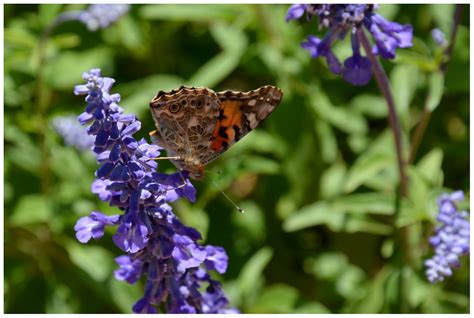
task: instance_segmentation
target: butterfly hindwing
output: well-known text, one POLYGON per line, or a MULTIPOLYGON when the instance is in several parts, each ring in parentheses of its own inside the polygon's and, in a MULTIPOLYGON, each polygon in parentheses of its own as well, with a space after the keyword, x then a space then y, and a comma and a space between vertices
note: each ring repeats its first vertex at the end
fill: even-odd
POLYGON ((282 91, 274 86, 264 86, 259 89, 244 93, 242 92, 228 91, 218 92, 217 95, 220 101, 219 115, 209 147, 210 151, 209 155, 203 159, 204 163, 210 162, 253 129, 257 127, 280 103, 282 96, 282 91))

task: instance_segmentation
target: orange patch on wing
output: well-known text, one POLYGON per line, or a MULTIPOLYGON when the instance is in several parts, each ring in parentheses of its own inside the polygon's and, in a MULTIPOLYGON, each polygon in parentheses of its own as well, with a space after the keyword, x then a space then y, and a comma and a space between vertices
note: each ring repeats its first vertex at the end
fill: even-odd
POLYGON ((236 138, 235 134, 234 125, 240 128, 242 121, 242 114, 240 110, 240 102, 236 100, 225 100, 221 102, 220 109, 220 118, 215 127, 213 134, 213 141, 211 142, 210 149, 217 152, 226 149, 236 138))

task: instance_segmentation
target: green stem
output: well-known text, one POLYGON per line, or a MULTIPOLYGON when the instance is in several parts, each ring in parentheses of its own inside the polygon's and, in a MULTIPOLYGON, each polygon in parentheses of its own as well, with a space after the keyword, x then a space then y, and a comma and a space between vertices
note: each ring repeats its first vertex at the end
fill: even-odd
POLYGON ((408 227, 398 229, 396 225, 396 220, 400 214, 402 198, 407 197, 407 192, 408 182, 406 174, 406 162, 403 156, 402 139, 401 126, 397 115, 396 108, 389 81, 387 76, 382 66, 377 58, 372 52, 372 48, 370 43, 362 28, 358 28, 357 34, 360 41, 372 66, 372 70, 376 81, 387 103, 389 114, 389 123, 394 136, 399 175, 399 184, 396 197, 395 206, 395 213, 393 223, 395 236, 394 238, 397 243, 398 249, 394 255, 394 259, 399 272, 397 301, 396 303, 398 312, 403 313, 408 311, 408 303, 406 299, 406 283, 404 277, 404 270, 405 266, 409 266, 411 257, 410 248, 408 242, 408 227))
POLYGON ((48 124, 47 118, 47 114, 51 101, 51 92, 45 83, 44 76, 44 68, 46 57, 46 47, 49 36, 54 27, 54 23, 51 26, 45 29, 40 38, 38 46, 38 67, 36 83, 36 90, 37 114, 36 112, 37 122, 38 142, 41 153, 41 164, 40 168, 41 180, 41 186, 42 192, 46 194, 50 192, 51 178, 50 159, 49 150, 47 144, 46 136, 48 124))
POLYGON ((389 123, 393 133, 395 143, 400 183, 400 192, 401 196, 406 196, 407 192, 407 179, 405 169, 406 163, 403 157, 401 126, 396 111, 395 103, 392 95, 389 81, 387 76, 376 56, 372 52, 371 44, 370 43, 362 28, 358 28, 358 37, 363 46, 367 56, 371 63, 374 76, 379 87, 387 103, 389 114, 389 123))

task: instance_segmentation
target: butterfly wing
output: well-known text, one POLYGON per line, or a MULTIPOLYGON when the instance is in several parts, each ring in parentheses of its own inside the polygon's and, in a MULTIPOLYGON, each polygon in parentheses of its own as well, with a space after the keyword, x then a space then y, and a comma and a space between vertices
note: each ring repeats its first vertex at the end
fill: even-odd
POLYGON ((246 92, 225 91, 216 93, 220 101, 218 118, 209 145, 209 150, 201 160, 203 164, 207 164, 216 158, 225 151, 233 144, 242 138, 249 132, 256 127, 277 107, 281 100, 283 95, 282 91, 278 88, 268 85, 252 91, 246 92))
POLYGON ((212 137, 219 113, 219 100, 215 92, 205 88, 182 87, 176 91, 167 92, 159 92, 156 97, 152 99, 150 106, 157 130, 151 134, 152 140, 167 150, 168 156, 179 156, 182 160, 171 160, 177 167, 182 169, 193 170, 194 167, 185 166, 184 160, 191 158, 196 158, 202 153, 208 152, 209 145, 209 141, 212 137))

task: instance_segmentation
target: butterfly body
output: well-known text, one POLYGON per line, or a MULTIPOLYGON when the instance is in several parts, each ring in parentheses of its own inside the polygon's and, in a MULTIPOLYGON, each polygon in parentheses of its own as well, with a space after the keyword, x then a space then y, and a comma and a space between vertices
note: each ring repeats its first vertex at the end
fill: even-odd
POLYGON ((193 179, 201 179, 206 165, 215 159, 259 124, 277 107, 282 97, 282 90, 270 85, 248 92, 225 91, 217 93, 207 88, 181 87, 177 90, 169 92, 160 91, 150 102, 150 106, 157 130, 150 133, 152 141, 166 149, 168 156, 175 157, 171 161, 178 169, 188 171, 193 179))

